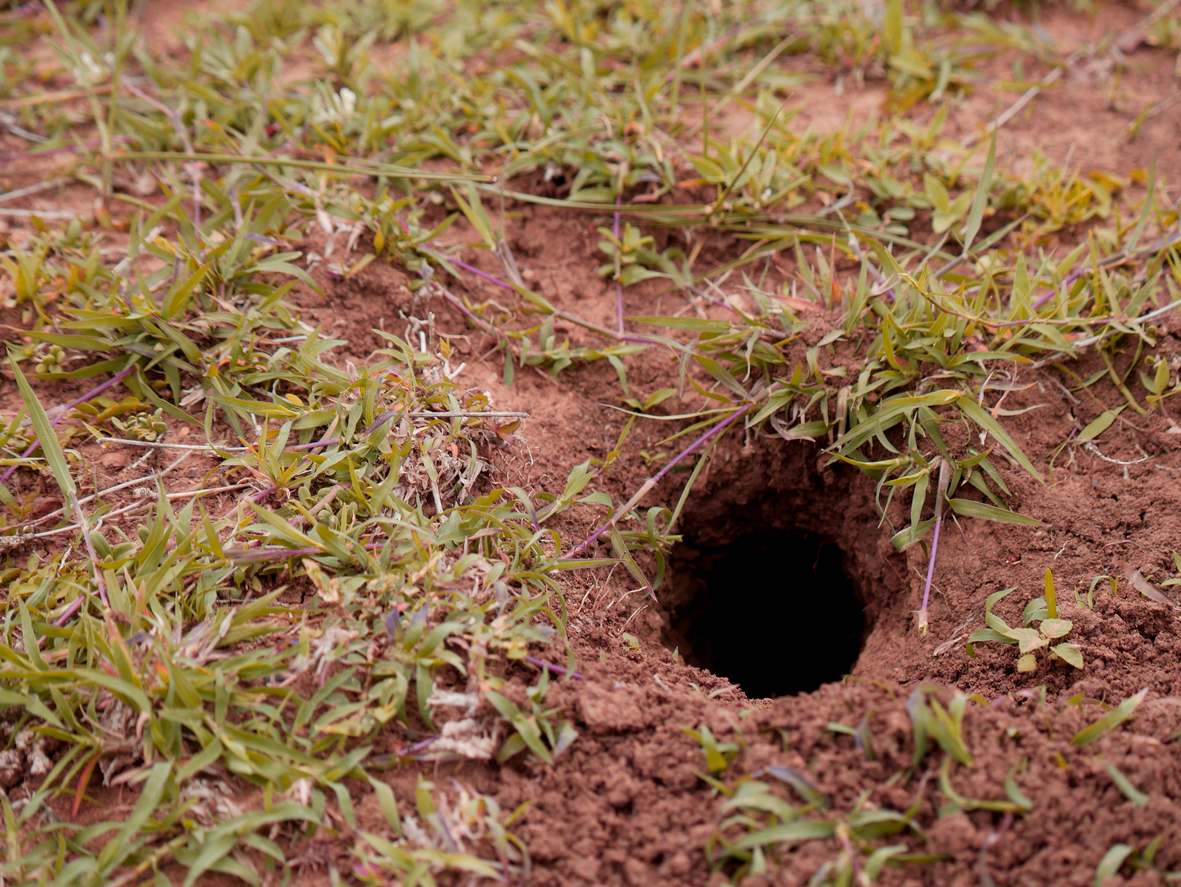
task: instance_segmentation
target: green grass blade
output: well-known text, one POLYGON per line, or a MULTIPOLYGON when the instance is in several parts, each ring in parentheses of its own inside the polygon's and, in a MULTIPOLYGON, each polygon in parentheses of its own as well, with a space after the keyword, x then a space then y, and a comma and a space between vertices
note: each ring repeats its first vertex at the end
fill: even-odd
POLYGON ((1132 717, 1136 709, 1143 700, 1148 692, 1146 687, 1123 702, 1094 723, 1080 731, 1072 738, 1071 742, 1080 747, 1085 746, 1097 740, 1108 732, 1132 717))
POLYGON ((36 395, 16 361, 10 357, 9 362, 22 397, 29 412, 30 420, 36 432, 47 462, 63 495, 68 515, 72 515, 72 503, 76 493, 76 488, 59 441, 47 415, 36 395))
POLYGON ((987 206, 995 162, 997 130, 993 129, 988 156, 978 187, 976 191, 963 234, 963 251, 966 255, 980 228, 985 210, 987 206))
POLYGON ((1103 887, 1107 880, 1117 874, 1126 859, 1134 852, 1134 848, 1127 844, 1120 843, 1115 845, 1108 850, 1101 861, 1096 871, 1094 882, 1095 887, 1103 887))
POLYGON ((966 516, 1026 526, 1044 526, 1043 521, 1001 508, 983 503, 957 498, 947 499, 947 504, 955 513, 966 516))
POLYGON ((1024 469, 1040 482, 1044 484, 1044 479, 1015 442, 987 410, 968 395, 961 395, 958 405, 965 414, 995 438, 1024 469))
POLYGON ((1154 204, 1155 195, 1156 161, 1155 155, 1150 165, 1146 185, 1146 194, 1142 212, 1133 231, 1130 239, 1125 248, 1125 252, 1130 255, 1134 252, 1145 229, 1148 219, 1151 215, 1154 204))

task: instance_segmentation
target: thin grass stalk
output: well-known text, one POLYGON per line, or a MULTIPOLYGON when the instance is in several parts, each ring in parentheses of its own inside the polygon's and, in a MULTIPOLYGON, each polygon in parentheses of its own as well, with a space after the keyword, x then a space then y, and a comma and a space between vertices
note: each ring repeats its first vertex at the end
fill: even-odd
MULTIPOLYGON (((618 333, 622 340, 624 334, 624 318, 622 285, 619 279, 620 270, 617 264, 615 283, 618 333)), ((622 194, 621 190, 617 192, 615 203, 616 207, 613 218, 613 236, 618 244, 620 236, 620 210, 622 194)), ((617 254, 617 263, 619 259, 617 254)))
POLYGON ((650 479, 646 480, 639 490, 614 516, 582 542, 565 553, 562 558, 569 559, 596 541, 622 517, 629 513, 649 491, 655 487, 671 469, 700 446, 723 431, 736 420, 745 415, 763 399, 759 398, 729 416, 698 437, 686 447, 660 471, 650 479))
POLYGON ((922 601, 918 617, 918 628, 923 635, 927 633, 929 622, 929 597, 932 584, 942 523, 942 513, 950 483, 952 471, 952 465, 945 459, 940 459, 940 471, 936 494, 934 531, 922 601))

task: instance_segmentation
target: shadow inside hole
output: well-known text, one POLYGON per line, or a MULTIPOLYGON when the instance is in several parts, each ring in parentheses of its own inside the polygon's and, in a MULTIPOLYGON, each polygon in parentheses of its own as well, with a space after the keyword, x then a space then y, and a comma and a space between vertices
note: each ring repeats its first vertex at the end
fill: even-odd
POLYGON ((685 661, 740 685, 749 698, 762 698, 810 692, 851 672, 860 653, 867 627, 864 610, 851 580, 845 575, 839 546, 809 531, 770 530, 743 535, 724 547, 694 549, 690 539, 672 549, 668 646, 678 646, 685 661))

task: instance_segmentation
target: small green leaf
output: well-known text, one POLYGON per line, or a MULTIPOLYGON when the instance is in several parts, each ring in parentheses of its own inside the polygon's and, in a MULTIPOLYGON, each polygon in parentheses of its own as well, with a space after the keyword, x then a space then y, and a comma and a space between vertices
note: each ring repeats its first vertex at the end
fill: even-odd
POLYGON ((957 692, 946 710, 934 697, 929 700, 930 719, 927 726, 930 734, 948 754, 965 766, 972 766, 973 758, 964 740, 962 730, 962 722, 968 699, 966 695, 957 692))
POLYGON ((487 691, 486 696, 489 701, 505 719, 509 721, 516 730, 521 740, 535 755, 547 763, 552 764, 553 760, 541 737, 541 733, 535 719, 524 714, 509 699, 494 691, 487 691))
MULTIPOLYGON (((187 305, 189 297, 197 285, 205 276, 214 263, 211 261, 200 266, 191 274, 189 278, 179 284, 164 297, 161 309, 163 317, 170 320, 187 305)), ((222 247, 230 245, 226 243, 222 247)))
POLYGON ((940 180, 928 172, 924 177, 924 188, 926 195, 937 212, 945 216, 949 215, 951 211, 950 199, 947 190, 940 180))
POLYGON ((1051 654, 1065 661, 1072 666, 1080 670, 1084 668, 1084 663, 1081 648, 1074 644, 1070 643, 1064 643, 1054 646, 1051 650, 1051 654))
POLYGON ((1108 575, 1097 575, 1092 581, 1089 588, 1089 594, 1093 594, 1095 587, 1101 582, 1105 580, 1108 582, 1110 591, 1113 597, 1118 595, 1118 581, 1115 577, 1108 575))
POLYGON ((909 848, 904 844, 899 844, 879 848, 873 851, 866 860, 864 867, 864 873, 871 883, 877 880, 885 864, 895 857, 905 854, 909 848))
POLYGON ((1006 636, 1018 642, 1020 653, 1025 654, 1047 645, 1049 641, 1035 628, 1017 628, 1003 632, 1006 636))
POLYGON ((1028 602, 1023 612, 1023 616, 1022 620, 1024 625, 1029 626, 1035 621, 1039 622, 1049 617, 1046 601, 1044 597, 1039 597, 1028 602))
POLYGON ((1071 742, 1081 747, 1085 746, 1097 740, 1108 732, 1131 718, 1139 705, 1147 695, 1148 689, 1144 688, 1136 694, 1125 700, 1097 721, 1080 731, 1072 738, 1071 742))
POLYGON ((992 613, 992 609, 998 602, 1015 590, 1015 586, 994 593, 987 598, 985 602, 985 621, 987 626, 997 632, 1003 634, 1009 631, 1009 626, 999 617, 992 613))
POLYGON ((716 775, 727 769, 728 763, 712 733, 707 726, 703 725, 700 731, 700 742, 711 774, 716 775))
POLYGON ((1156 360, 1154 376, 1150 390, 1159 397, 1163 395, 1168 386, 1170 375, 1170 370, 1169 361, 1163 358, 1156 360))
MULTIPOLYGON (((1008 637, 1000 632, 990 628, 976 630, 969 638, 967 642, 969 646, 979 643, 992 642, 997 642, 1011 645, 1017 643, 1014 639, 1008 637)), ((974 655, 970 650, 968 655, 974 655)))
POLYGON ((1033 809, 1033 802, 1026 796, 1021 791, 1014 778, 1011 776, 1005 780, 1004 787, 1007 797, 1021 808, 1023 811, 1028 812, 1033 809))
POLYGON ((718 381, 724 385, 740 398, 747 400, 751 397, 748 393, 729 371, 711 358, 698 354, 694 354, 694 358, 718 381))
POLYGON ((1079 443, 1093 440, 1103 433, 1127 406, 1126 404, 1114 410, 1106 410, 1088 424, 1076 439, 1079 443))
POLYGON ((935 524, 935 518, 930 518, 912 526, 905 527, 892 537, 891 542, 895 550, 902 551, 924 538, 935 524))
POLYGON ((1040 623, 1039 629, 1044 636, 1050 639, 1055 639, 1063 637, 1070 632, 1073 626, 1070 620, 1051 618, 1047 618, 1040 623))
POLYGON ((1134 848, 1129 845, 1120 843, 1110 848, 1101 861, 1096 871, 1094 882, 1094 887, 1102 887, 1108 878, 1115 876, 1125 861, 1133 853, 1134 848))

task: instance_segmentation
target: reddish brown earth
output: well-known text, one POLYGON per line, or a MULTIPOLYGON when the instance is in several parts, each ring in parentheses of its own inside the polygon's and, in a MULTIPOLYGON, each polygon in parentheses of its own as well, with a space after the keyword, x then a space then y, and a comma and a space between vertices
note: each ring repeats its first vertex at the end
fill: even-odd
MULTIPOLYGON (((1047 480, 1041 485, 1020 471, 1005 472, 1013 509, 1046 522, 1036 530, 975 520, 947 526, 939 550, 928 635, 914 628, 928 560, 922 546, 894 553, 869 479, 822 456, 820 444, 732 436, 719 447, 696 484, 679 529, 690 545, 675 550, 671 576, 654 603, 620 577, 568 580, 571 642, 585 680, 557 683, 547 699, 577 724, 582 736, 553 767, 523 756, 504 766, 441 766, 436 774, 495 797, 505 809, 535 801, 517 828, 534 857, 534 884, 684 885, 712 881, 704 848, 726 817, 724 798, 699 776, 707 769, 700 746, 682 731, 707 725, 718 740, 742 748, 721 778, 729 785, 777 764, 806 775, 838 815, 871 808, 916 809, 922 834, 896 836, 914 852, 940 858, 883 873, 886 884, 1089 884, 1106 849, 1121 841, 1140 849, 1162 836, 1157 868, 1181 869, 1181 767, 1174 738, 1181 728, 1181 629, 1173 608, 1141 597, 1123 578, 1124 563, 1159 581, 1176 574, 1171 552, 1181 548, 1181 438, 1171 420, 1159 414, 1117 420, 1092 448, 1062 444, 1123 397, 1106 380, 1075 396, 1065 373, 1048 368, 1020 373, 1004 408, 1040 407, 1004 423, 1047 480), (1052 568, 1064 617, 1072 620, 1087 665, 1081 672, 1059 662, 1019 675, 1014 648, 981 644, 969 659, 964 640, 983 623, 984 599, 995 590, 1017 588, 995 611, 1014 626, 1026 602, 1041 594, 1046 568, 1052 568), (950 811, 938 775, 945 755, 936 749, 913 768, 914 734, 907 703, 921 687, 936 687, 945 706, 955 691, 972 695, 963 728, 974 766, 952 765, 951 785, 971 802, 1005 801, 1009 777, 1035 806, 1018 818, 985 809, 950 811), (1147 687, 1135 720, 1081 750, 1069 740, 1113 705, 1147 687), (714 561, 753 533, 749 561, 731 584, 705 591, 702 575, 714 561), (746 648, 713 674, 684 661, 708 664, 724 637, 734 634, 746 648), (1126 799, 1103 765, 1110 762, 1150 799, 1142 809, 1126 799), (873 757, 830 724, 868 728, 873 757), (826 650, 853 634, 854 651, 833 665, 826 650), (1094 577, 1119 578, 1118 595, 1102 580, 1085 606, 1094 577), (802 687, 813 692, 756 699, 802 687), (784 533, 759 549, 757 536, 784 533), (865 630, 847 623, 864 611, 865 630), (843 572, 856 597, 838 588, 843 572)), ((498 407, 532 412, 513 450, 495 455, 504 482, 560 492, 570 467, 610 450, 622 426, 614 371, 594 364, 552 378, 528 368, 505 390, 493 342, 442 305, 435 305, 439 330, 466 334, 464 384, 491 392, 498 407)), ((585 220, 545 218, 526 207, 510 226, 510 244, 557 304, 588 319, 610 323, 610 295, 593 273, 567 264, 568 250, 589 251, 589 234, 570 240, 571 227, 591 228, 585 220)), ((370 267, 355 281, 335 286, 329 307, 306 304, 360 355, 378 342, 366 330, 413 306, 399 271, 370 267)), ((834 840, 781 847, 775 872, 743 883, 802 884, 840 851, 834 840)), ((600 483, 620 502, 650 474, 635 453, 654 447, 664 429, 638 425, 629 439, 628 457, 600 483)), ((628 370, 631 387, 644 393, 669 382, 666 358, 650 353, 628 370)), ((1157 353, 1179 364, 1181 318, 1160 324, 1157 353)), ((580 514, 563 531, 567 540, 585 537, 600 515, 580 514)), ((656 490, 644 503, 674 505, 681 488, 675 479, 656 490)), ((1086 355, 1066 367, 1083 379, 1103 366, 1097 356, 1086 355)), ((832 322, 820 313, 798 347, 816 343, 832 322)), ((537 673, 523 668, 512 685, 520 698, 537 673)), ((1132 345, 1116 364, 1123 374, 1135 351, 1132 345)), ((897 505, 887 514, 898 527, 906 521, 897 505)), ((408 791, 415 777, 407 772, 394 783, 408 791)), ((381 822, 373 801, 359 810, 381 822)), ((1158 883, 1144 873, 1134 883, 1158 883)))
MULTIPOLYGON (((1004 471, 1012 508, 1045 523, 1036 529, 973 520, 945 526, 938 554, 928 634, 914 628, 928 562, 924 546, 894 552, 870 479, 823 456, 822 444, 733 434, 718 447, 687 502, 669 578, 651 601, 619 574, 572 574, 566 581, 570 639, 583 680, 556 681, 547 699, 579 728, 580 738, 553 766, 523 754, 504 764, 434 764, 429 778, 488 794, 508 810, 534 802, 513 828, 531 850, 535 885, 690 885, 722 882, 705 851, 727 817, 726 798, 701 776, 709 771, 700 745, 683 731, 707 726, 720 743, 736 743, 736 754, 718 778, 728 787, 756 775, 792 804, 803 803, 791 787, 765 775, 767 767, 790 767, 824 796, 829 818, 872 809, 914 810, 916 828, 876 843, 901 843, 929 860, 883 870, 881 884, 1091 885, 1103 853, 1119 842, 1141 849, 1160 837, 1156 869, 1181 872, 1181 627, 1174 607, 1141 597, 1123 577, 1128 568, 1158 582, 1177 575, 1171 553, 1181 549, 1181 429, 1158 411, 1142 418, 1128 409, 1090 448, 1067 442, 1100 413, 1125 401, 1108 379, 1072 395, 1070 377, 1050 366, 1020 372, 1004 408, 1040 407, 1003 421, 1047 481, 1004 471), (995 609, 1012 626, 1049 569, 1087 665, 1079 671, 1057 661, 1020 675, 1014 648, 980 644, 970 659, 963 643, 983 622, 985 597, 1010 585, 1018 589, 995 609), (936 744, 916 763, 911 709, 926 690, 945 707, 956 693, 970 694, 962 731, 973 764, 952 763, 936 744), (1108 708, 1146 689, 1135 718, 1082 749, 1070 740, 1108 708), (740 546, 746 557, 722 587, 703 587, 709 567, 740 546), (1032 803, 1032 812, 1013 816, 990 802, 1009 801, 1008 780, 1032 803), (1115 784, 1108 763, 1148 797, 1139 807, 1115 784), (1116 576, 1118 595, 1102 580, 1086 603, 1093 578, 1116 576), (741 637, 743 650, 722 649, 729 636, 741 637)), ((467 364, 459 383, 491 392, 497 409, 527 409, 532 415, 509 450, 492 452, 498 484, 560 492, 570 468, 613 447, 624 423, 614 371, 603 362, 569 369, 556 378, 526 367, 506 389, 495 343, 442 302, 416 303, 400 270, 375 263, 347 281, 318 276, 329 297, 299 296, 306 316, 349 344, 340 359, 369 360, 382 343, 375 326, 398 333, 430 311, 467 364)), ((1036 145, 1058 164, 1123 173, 1155 163, 1175 199, 1181 175, 1181 105, 1152 118, 1130 142, 1124 128, 1146 102, 1176 90, 1173 57, 1142 45, 1129 51, 1130 67, 1114 94, 1110 74, 1095 60, 1070 71, 1002 132, 1001 153, 1019 167, 1036 145)), ((596 219, 510 205, 509 242, 529 281, 558 306, 596 324, 614 323, 613 295, 596 272, 596 219)), ((745 884, 803 884, 843 851, 837 839, 783 843, 771 852, 770 874, 749 876, 745 884)), ((885 89, 820 83, 804 89, 802 121, 836 127, 851 107, 878 113, 885 89)), ((637 423, 619 464, 598 483, 618 502, 627 499, 651 473, 638 454, 660 448, 667 425, 637 423)), ((1092 20, 1060 12, 1052 22, 1066 44, 1129 26, 1145 12, 1111 4, 1092 20)), ((950 115, 959 134, 971 134, 1017 97, 982 88, 950 115)), ((655 350, 629 363, 629 384, 642 393, 670 384, 676 365, 655 350)), ((638 287, 627 294, 627 313, 669 314, 683 306, 681 296, 638 287)), ((1161 320, 1154 354, 1169 359, 1175 381, 1181 356, 1181 316, 1161 320)), ((95 451, 97 485, 124 480, 128 455, 95 451)), ((584 538, 602 516, 576 511, 562 529, 565 540, 584 538)), ((644 503, 675 505, 685 474, 673 474, 644 503)), ((835 319, 818 310, 797 346, 815 344, 835 319)), ((374 796, 358 805, 358 829, 385 823, 374 796)), ((43 385, 44 403, 67 402, 86 386, 43 385)), ((537 673, 522 665, 504 693, 520 698, 537 673)), ((34 181, 44 170, 4 170, 4 190, 34 181)), ((1083 379, 1103 366, 1087 352, 1066 367, 1083 379)), ((412 793, 417 772, 397 771, 387 777, 399 793, 412 793)), ((195 483, 210 466, 194 455, 177 481, 195 483)), ((1141 872, 1109 883, 1162 884, 1158 872, 1141 872)), ((479 300, 498 294, 455 280, 452 287, 479 300)), ((377 753, 404 745, 405 736, 392 730, 377 753)), ((1125 373, 1136 349, 1128 342, 1115 367, 1125 373)), ((904 523, 903 502, 886 512, 896 528, 904 523)), ((13 384, 5 379, 0 397, 12 404, 13 384)), ((829 362, 851 361, 853 353, 829 353, 829 362)), ((533 653, 564 663, 556 650, 533 653)), ((669 401, 669 412, 696 405, 669 401)))
MULTIPOLYGON (((526 757, 497 768, 468 764, 439 771, 497 799, 507 809, 534 799, 518 830, 535 858, 534 884, 697 884, 711 881, 704 847, 725 817, 724 799, 698 775, 706 770, 702 750, 682 729, 707 725, 720 742, 736 742, 742 749, 721 778, 728 784, 777 764, 806 775, 838 814, 879 807, 903 812, 917 805, 922 835, 899 836, 914 852, 939 855, 938 862, 885 871, 883 884, 977 884, 988 871, 996 884, 1090 884, 1106 848, 1121 841, 1141 849, 1162 835, 1156 866, 1166 871, 1181 868, 1181 767, 1174 738, 1181 727, 1181 628, 1173 608, 1141 597, 1122 578, 1123 562, 1158 580, 1176 575, 1171 552, 1181 547, 1181 438, 1160 414, 1116 422, 1097 443, 1097 451, 1070 445, 1051 462, 1055 449, 1123 397, 1106 381, 1091 388, 1098 400, 1063 393, 1069 378, 1050 368, 1019 375, 1030 387, 1008 395, 1006 409, 1045 405, 1005 424, 1048 481, 1043 486, 1017 470, 1006 474, 1012 508, 1046 522, 1037 530, 972 520, 946 528, 939 551, 928 635, 914 628, 928 560, 920 546, 896 554, 876 507, 874 482, 847 467, 828 465, 817 444, 733 437, 721 446, 698 481, 679 530, 700 551, 678 550, 658 603, 618 580, 568 586, 571 640, 584 680, 558 683, 547 698, 576 722, 583 735, 554 767, 526 757), (969 659, 963 641, 983 623, 984 597, 1012 585, 1018 589, 995 609, 1010 625, 1019 624, 1024 603, 1041 594, 1045 569, 1053 570, 1063 617, 1073 620, 1087 666, 1081 672, 1059 662, 1019 675, 1014 648, 981 644, 969 659), (977 802, 1004 801, 1009 777, 1033 803, 1033 813, 1013 819, 984 809, 950 812, 937 775, 945 754, 935 750, 913 769, 914 738, 907 699, 929 685, 945 705, 955 691, 970 694, 963 735, 976 763, 951 768, 955 793, 977 802), (742 537, 774 531, 819 536, 851 583, 866 622, 861 651, 817 676, 815 663, 847 628, 848 607, 831 575, 814 572, 816 547, 777 538, 728 586, 702 592, 699 572, 742 537), (1106 710, 1145 687, 1148 692, 1135 720, 1081 750, 1069 740, 1106 710), (672 656, 708 657, 720 634, 742 635, 747 654, 713 675, 672 656), (1150 799, 1139 809, 1122 794, 1103 764, 1112 763, 1150 799), (754 701, 734 683, 790 689, 802 685, 813 692, 754 701), (829 724, 869 728, 873 758, 829 724), (1105 581, 1095 587, 1093 609, 1080 602, 1098 574, 1120 578, 1117 596, 1105 581), (686 611, 707 610, 694 635, 686 638, 686 611)), ((568 468, 609 448, 622 425, 618 415, 598 404, 618 397, 611 371, 593 367, 564 374, 558 381, 526 371, 510 391, 498 386, 499 366, 472 363, 466 384, 493 391, 498 406, 532 411, 520 448, 504 459, 505 480, 560 491, 568 468)), ((811 841, 778 853, 780 866, 765 883, 803 883, 838 852, 834 842, 811 841)), ((635 458, 604 480, 613 496, 628 496, 648 474, 635 458)), ((1156 351, 1177 364, 1181 342, 1165 325, 1156 351)), ((644 503, 674 505, 680 488, 673 482, 644 503)), ((1085 356, 1068 367, 1084 379, 1103 364, 1085 356)), ((363 299, 341 295, 348 314, 347 337, 363 299)), ((641 427, 632 439, 632 452, 651 445, 654 433, 641 427)), ((580 539, 594 524, 586 515, 566 536, 580 539)), ((537 674, 522 670, 517 695, 537 674)), ((439 324, 464 329, 443 310, 439 324)), ((474 336, 473 355, 487 347, 474 336)), ((644 391, 642 372, 630 381, 644 391)))

